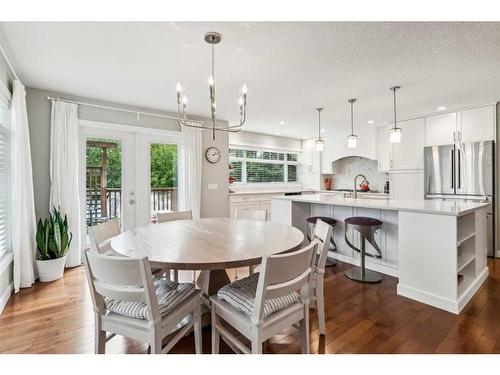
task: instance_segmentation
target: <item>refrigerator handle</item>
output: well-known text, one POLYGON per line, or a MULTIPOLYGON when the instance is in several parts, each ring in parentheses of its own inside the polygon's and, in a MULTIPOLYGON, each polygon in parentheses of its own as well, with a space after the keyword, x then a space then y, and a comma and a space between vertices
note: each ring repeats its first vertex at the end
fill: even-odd
POLYGON ((458 188, 461 189, 461 151, 459 148, 458 153, 458 188))
POLYGON ((454 151, 452 148, 451 153, 451 188, 454 188, 455 172, 455 158, 454 151))

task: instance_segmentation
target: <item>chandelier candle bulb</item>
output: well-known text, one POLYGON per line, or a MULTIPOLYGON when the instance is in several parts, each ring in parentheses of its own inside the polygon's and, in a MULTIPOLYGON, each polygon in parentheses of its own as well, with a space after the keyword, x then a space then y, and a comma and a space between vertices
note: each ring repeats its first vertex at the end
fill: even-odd
POLYGON ((214 79, 212 75, 209 77, 209 78, 208 82, 210 86, 213 86, 214 84, 214 79))

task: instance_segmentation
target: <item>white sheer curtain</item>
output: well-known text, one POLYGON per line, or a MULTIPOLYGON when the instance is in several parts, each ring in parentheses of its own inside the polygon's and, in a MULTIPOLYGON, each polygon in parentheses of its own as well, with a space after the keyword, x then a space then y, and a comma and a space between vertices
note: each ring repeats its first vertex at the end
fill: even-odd
POLYGON ((16 79, 13 86, 13 94, 11 104, 11 142, 12 170, 11 174, 12 200, 11 218, 13 262, 13 277, 14 289, 16 293, 22 288, 31 286, 35 280, 35 274, 34 261, 36 253, 36 222, 34 206, 34 199, 31 154, 30 141, 26 103, 26 94, 24 85, 16 79))
POLYGON ((78 106, 75 104, 52 100, 51 123, 50 146, 50 178, 51 182, 50 197, 50 209, 60 207, 62 214, 66 214, 68 218, 69 229, 73 236, 72 242, 66 258, 66 267, 73 267, 81 265, 81 224, 79 189, 79 159, 78 112, 78 106))
POLYGON ((183 192, 181 191, 183 204, 185 210, 192 210, 192 214, 194 219, 200 218, 201 206, 201 184, 202 162, 202 130, 194 128, 184 127, 182 129, 183 146, 184 176, 183 192))

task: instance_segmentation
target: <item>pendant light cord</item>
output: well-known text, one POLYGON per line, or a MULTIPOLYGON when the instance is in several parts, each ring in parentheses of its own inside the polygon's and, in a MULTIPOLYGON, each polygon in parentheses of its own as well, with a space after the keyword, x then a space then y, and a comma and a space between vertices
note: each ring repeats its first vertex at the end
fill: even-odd
POLYGON ((353 128, 353 105, 354 101, 352 99, 350 103, 351 105, 351 135, 354 135, 353 128))
POLYGON ((396 119, 397 119, 396 114, 397 116, 396 109, 396 93, 397 87, 393 87, 393 95, 394 113, 394 127, 395 131, 397 128, 397 124, 396 119))

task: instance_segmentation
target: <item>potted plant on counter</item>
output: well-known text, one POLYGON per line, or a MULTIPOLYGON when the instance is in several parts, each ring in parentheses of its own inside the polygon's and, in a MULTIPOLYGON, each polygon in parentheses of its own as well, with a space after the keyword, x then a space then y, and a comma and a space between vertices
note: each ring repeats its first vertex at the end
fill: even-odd
POLYGON ((63 275, 66 257, 72 238, 72 233, 69 233, 67 218, 66 214, 63 219, 60 211, 54 207, 52 213, 49 213, 49 217, 43 221, 40 219, 38 223, 36 238, 37 246, 37 252, 36 263, 40 282, 48 282, 60 279, 63 275))

